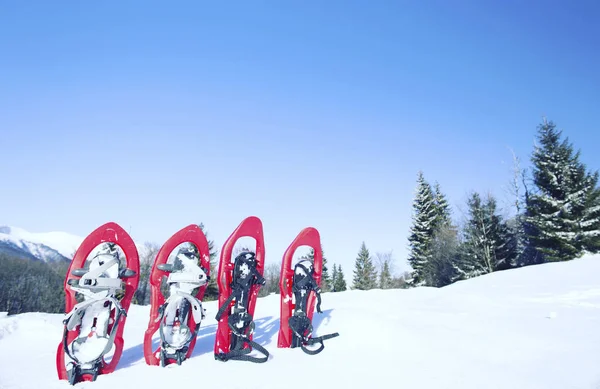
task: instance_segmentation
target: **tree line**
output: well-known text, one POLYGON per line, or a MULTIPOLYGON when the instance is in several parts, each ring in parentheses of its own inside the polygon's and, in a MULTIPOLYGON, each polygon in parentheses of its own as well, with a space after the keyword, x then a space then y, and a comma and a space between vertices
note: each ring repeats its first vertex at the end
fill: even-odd
POLYGON ((441 287, 459 281, 502 270, 550 262, 567 261, 577 258, 586 253, 600 253, 600 190, 597 186, 598 180, 598 171, 590 172, 580 160, 581 152, 575 151, 573 146, 552 121, 544 120, 537 128, 537 142, 531 155, 531 173, 520 167, 519 158, 514 158, 514 172, 510 185, 514 215, 507 218, 501 211, 496 197, 490 194, 483 195, 474 191, 468 197, 466 207, 467 213, 464 223, 453 222, 447 200, 437 183, 432 185, 426 181, 422 172, 418 172, 416 193, 413 203, 413 215, 409 238, 410 250, 408 260, 412 268, 408 282, 410 287, 423 286, 441 287))
MULTIPOLYGON (((356 290, 403 288, 422 286, 442 287, 458 281, 497 271, 549 262, 566 261, 580 257, 583 253, 600 253, 600 190, 597 186, 599 176, 598 171, 590 172, 580 160, 581 151, 575 151, 568 138, 564 139, 554 123, 545 120, 537 128, 537 143, 531 155, 532 170, 521 169, 518 157, 514 159, 514 173, 510 181, 513 215, 507 216, 502 212, 494 195, 471 192, 466 202, 466 214, 462 222, 453 219, 449 203, 438 183, 429 184, 422 171, 418 171, 416 193, 413 202, 412 224, 408 235, 410 272, 395 275, 391 251, 372 255, 363 241, 355 259, 351 288, 356 290)), ((46 263, 0 253, 0 311, 7 311, 11 314, 34 311, 62 313, 64 309, 64 296, 63 285, 68 263, 46 263)), ((132 302, 141 305, 149 305, 151 293, 149 279, 154 260, 160 248, 159 244, 146 242, 140 260, 140 281, 132 302)), ((342 266, 334 262, 330 270, 323 252, 322 292, 340 292, 348 289, 342 266)), ((218 299, 217 272, 217 248, 201 222, 200 227, 207 237, 210 251, 210 278, 204 300, 209 301, 218 299)), ((264 274, 267 284, 260 289, 260 297, 279 293, 280 264, 273 263, 266 266, 264 274)), ((314 249, 302 258, 314 259, 314 249)))

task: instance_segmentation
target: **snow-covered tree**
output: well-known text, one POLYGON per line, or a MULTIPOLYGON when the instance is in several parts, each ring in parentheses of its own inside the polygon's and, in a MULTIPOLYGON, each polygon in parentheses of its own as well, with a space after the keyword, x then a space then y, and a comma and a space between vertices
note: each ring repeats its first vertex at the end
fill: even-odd
POLYGON ((464 238, 459 257, 454 267, 458 275, 458 279, 465 279, 500 270, 510 268, 514 263, 516 256, 515 250, 511 250, 509 243, 510 237, 508 228, 506 224, 498 213, 495 197, 489 195, 484 203, 479 194, 474 191, 468 200, 469 214, 469 219, 463 230, 464 238))
POLYGON ((362 242, 361 248, 355 261, 355 265, 353 281, 353 289, 365 290, 374 289, 377 285, 377 273, 371 256, 366 246, 365 242, 362 242))
POLYGON ((427 265, 425 284, 432 287, 442 287, 451 284, 457 277, 455 266, 458 256, 458 249, 459 245, 457 228, 450 223, 445 223, 436 229, 431 245, 431 258, 427 265))
POLYGON ((440 218, 436 205, 433 191, 430 185, 425 179, 423 173, 418 171, 416 194, 413 201, 412 225, 410 229, 409 239, 409 250, 408 261, 413 270, 411 285, 415 286, 424 285, 426 267, 431 257, 431 243, 435 229, 437 219, 440 218))
POLYGON ((567 139, 561 140, 562 133, 553 122, 545 120, 538 128, 537 138, 540 144, 535 147, 531 160, 533 164, 533 180, 537 191, 530 194, 527 202, 528 222, 532 225, 528 236, 537 251, 542 254, 544 260, 549 262, 569 260, 578 257, 585 251, 597 252, 600 248, 600 195, 597 186, 599 172, 588 173, 584 164, 579 161, 580 151, 574 152, 572 144, 567 139))
POLYGON ((444 193, 442 193, 440 186, 437 181, 434 186, 434 196, 436 219, 435 224, 435 228, 440 228, 447 225, 451 224, 451 211, 450 206, 446 197, 444 193))

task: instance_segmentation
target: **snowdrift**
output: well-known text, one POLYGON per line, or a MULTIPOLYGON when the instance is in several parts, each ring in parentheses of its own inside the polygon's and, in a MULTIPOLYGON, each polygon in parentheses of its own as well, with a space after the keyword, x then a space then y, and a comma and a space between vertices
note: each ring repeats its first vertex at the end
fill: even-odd
MULTIPOLYGON (((191 387, 220 388, 323 388, 327 387, 348 388, 386 387, 420 389, 488 388, 535 389, 600 388, 600 256, 589 256, 569 262, 548 264, 494 273, 439 289, 349 291, 323 294, 322 314, 314 313, 315 335, 338 331, 340 336, 325 342, 325 351, 315 356, 306 355, 299 349, 276 349, 279 325, 279 295, 272 295, 258 300, 255 315, 256 327, 255 340, 271 352, 271 359, 263 364, 234 361, 224 362, 214 361, 213 350, 216 327, 215 315, 218 309, 216 302, 206 302, 207 318, 202 324, 193 356, 181 366, 173 365, 166 368, 146 365, 143 356, 143 336, 149 320, 149 308, 132 305, 125 329, 125 351, 115 372, 98 377, 96 382, 78 383, 76 387, 104 389, 121 387, 144 388, 191 387)), ((62 315, 31 313, 10 317, 0 315, 0 388, 69 388, 69 383, 56 379, 55 352, 62 335, 62 315)))

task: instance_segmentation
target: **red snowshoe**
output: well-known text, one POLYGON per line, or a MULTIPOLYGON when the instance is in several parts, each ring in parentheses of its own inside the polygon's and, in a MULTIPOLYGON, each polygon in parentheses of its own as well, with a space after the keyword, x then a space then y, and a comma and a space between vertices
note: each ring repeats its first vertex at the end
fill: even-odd
POLYGON ((239 360, 261 363, 268 361, 269 352, 253 340, 254 323, 253 318, 257 295, 261 286, 265 284, 263 276, 265 251, 262 224, 258 217, 248 217, 243 221, 226 241, 221 253, 218 278, 220 308, 216 316, 218 323, 214 351, 215 359, 220 361, 239 360), (243 237, 253 237, 256 241, 256 252, 246 251, 240 253, 232 262, 232 254, 236 241, 243 237), (257 357, 248 355, 254 349, 262 353, 264 357, 257 357))
POLYGON ((210 254, 207 239, 199 226, 191 224, 176 233, 164 243, 157 256, 153 265, 150 277, 151 291, 151 308, 150 319, 144 337, 144 356, 147 364, 164 366, 174 363, 180 364, 191 356, 196 343, 196 337, 202 321, 205 317, 202 300, 210 278, 210 254), (152 350, 152 338, 157 330, 160 334, 160 344, 156 350, 152 350), (165 278, 169 292, 166 300, 161 289, 161 281, 165 278))
POLYGON ((139 261, 137 249, 129 234, 117 224, 110 222, 99 227, 86 237, 76 252, 68 270, 65 280, 65 312, 63 341, 57 347, 56 365, 59 379, 68 380, 71 385, 81 381, 95 381, 98 375, 112 373, 115 369, 122 354, 124 342, 122 337, 128 310, 139 281, 139 261), (114 352, 109 364, 104 358, 114 346, 114 352), (67 365, 65 355, 71 360, 67 365))
POLYGON ((278 336, 278 348, 290 348, 301 347, 304 352, 311 355, 321 352, 324 348, 323 341, 340 335, 336 333, 312 338, 312 320, 316 301, 317 312, 321 313, 321 291, 320 287, 322 275, 322 251, 319 232, 314 228, 308 227, 300 232, 285 252, 283 257, 280 278, 280 328, 278 336), (314 251, 314 262, 308 259, 302 259, 292 268, 292 261, 295 251, 301 246, 310 246, 314 251), (316 349, 310 349, 306 347, 320 342, 320 347, 316 349))

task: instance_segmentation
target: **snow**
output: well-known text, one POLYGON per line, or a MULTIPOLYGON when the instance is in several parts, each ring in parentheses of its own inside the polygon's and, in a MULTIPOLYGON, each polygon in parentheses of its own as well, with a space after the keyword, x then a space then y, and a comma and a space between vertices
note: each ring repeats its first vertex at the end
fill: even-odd
MULTIPOLYGON (((55 250, 66 258, 71 259, 80 245, 86 237, 82 237, 65 232, 60 231, 46 232, 30 232, 20 227, 6 226, 0 226, 0 241, 4 241, 11 242, 20 248, 40 259, 44 260, 46 253, 43 246, 55 250)), ((143 244, 134 241, 140 258, 147 256, 148 252, 148 248, 143 244)))
MULTIPOLYGON (((122 387, 157 388, 198 386, 212 388, 320 388, 333 386, 341 388, 394 387, 426 389, 477 389, 516 388, 539 389, 588 389, 600 387, 600 281, 600 255, 493 273, 456 283, 444 288, 418 288, 403 290, 349 291, 323 294, 322 314, 314 313, 315 335, 339 332, 340 336, 326 341, 323 352, 315 356, 307 355, 299 349, 280 349, 276 348, 279 325, 279 295, 270 295, 257 301, 255 319, 256 323, 255 340, 271 353, 270 360, 263 364, 237 361, 221 362, 213 359, 216 324, 214 317, 218 309, 217 302, 204 302, 208 317, 202 324, 193 356, 182 365, 165 368, 146 365, 143 356, 143 336, 149 319, 149 307, 132 305, 125 328, 125 348, 117 370, 112 374, 101 376, 93 383, 81 383, 75 387, 100 389, 122 387), (303 373, 296 379, 299 367, 303 373)), ((57 347, 61 339, 63 314, 28 313, 15 316, 0 316, 0 371, 0 388, 69 388, 68 382, 57 380, 54 361, 57 347)))
POLYGON ((12 241, 20 247, 26 245, 30 248, 31 244, 38 245, 42 244, 57 251, 66 258, 71 258, 83 240, 84 238, 64 232, 57 231, 55 232, 33 233, 21 228, 5 226, 0 231, 0 240, 12 241))

